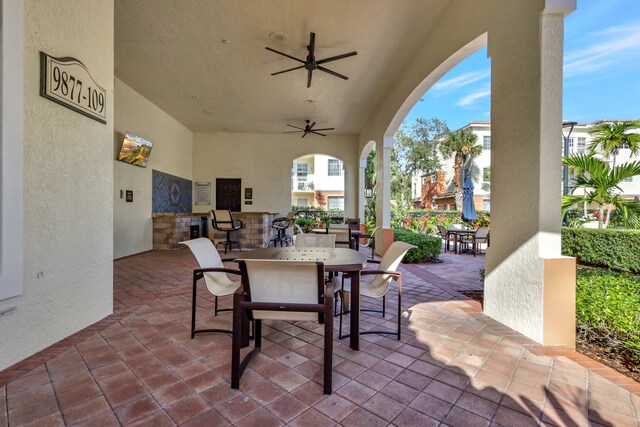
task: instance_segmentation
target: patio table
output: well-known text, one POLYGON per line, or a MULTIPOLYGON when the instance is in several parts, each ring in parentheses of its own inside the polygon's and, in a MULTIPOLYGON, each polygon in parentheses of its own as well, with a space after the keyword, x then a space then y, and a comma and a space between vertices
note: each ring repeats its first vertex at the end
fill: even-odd
POLYGON ((473 228, 467 229, 469 228, 458 229, 450 228, 448 229, 447 230, 447 235, 451 234, 455 235, 454 244, 454 251, 457 255, 458 253, 458 243, 459 237, 463 236, 472 235, 476 233, 476 230, 473 228))
MULTIPOLYGON (((360 272, 366 264, 367 260, 365 255, 355 250, 344 248, 306 248, 284 247, 268 247, 244 253, 236 260, 280 260, 303 261, 323 261, 326 272, 341 272, 350 276, 351 280, 351 289, 350 332, 348 336, 350 340, 350 347, 354 350, 359 350, 360 290, 360 272)), ((324 321, 332 321, 330 318, 324 321)))

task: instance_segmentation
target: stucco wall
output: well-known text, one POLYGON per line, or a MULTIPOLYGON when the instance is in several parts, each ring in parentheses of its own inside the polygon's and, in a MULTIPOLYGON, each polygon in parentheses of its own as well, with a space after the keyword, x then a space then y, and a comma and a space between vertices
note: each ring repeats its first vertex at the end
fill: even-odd
POLYGON ((109 315, 112 310, 112 203, 113 177, 111 164, 113 131, 113 2, 108 0, 82 1, 42 1, 28 0, 24 2, 25 32, 24 61, 24 248, 24 291, 21 296, 0 302, 0 308, 15 306, 15 311, 0 320, 0 370, 109 315), (82 61, 98 83, 106 89, 107 125, 92 120, 39 96, 39 50, 54 56, 73 56, 82 61))
POLYGON ((243 189, 247 187, 253 188, 253 205, 245 205, 243 197, 242 210, 250 212, 271 211, 285 214, 291 209, 291 170, 294 159, 304 155, 315 153, 330 155, 342 160, 345 168, 345 214, 350 217, 355 215, 356 207, 356 188, 359 153, 357 149, 357 137, 351 136, 306 137, 303 141, 299 136, 274 134, 220 133, 194 133, 194 164, 193 182, 203 181, 212 183, 212 206, 194 206, 194 210, 201 211, 215 208, 215 178, 241 178, 243 189))
POLYGON ((115 122, 111 158, 115 159, 126 131, 130 131, 154 144, 146 169, 118 161, 113 159, 114 186, 113 198, 114 208, 113 229, 114 259, 152 249, 152 169, 187 179, 192 180, 192 149, 193 133, 184 126, 123 82, 115 78, 115 122), (133 190, 133 202, 126 202, 126 198, 120 198, 120 191, 133 190))

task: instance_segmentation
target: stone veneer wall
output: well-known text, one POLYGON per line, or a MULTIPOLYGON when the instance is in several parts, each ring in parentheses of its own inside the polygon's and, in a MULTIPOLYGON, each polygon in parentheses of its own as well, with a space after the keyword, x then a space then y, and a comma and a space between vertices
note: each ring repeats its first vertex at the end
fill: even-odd
MULTIPOLYGON (((266 247, 269 241, 272 237, 271 223, 278 215, 274 213, 256 212, 241 212, 232 214, 235 219, 240 219, 243 223, 243 228, 238 232, 231 233, 231 240, 240 240, 240 244, 243 249, 252 249, 266 247)), ((226 233, 216 231, 211 229, 211 220, 209 219, 208 223, 209 231, 209 236, 214 242, 224 241, 226 238, 226 233)))
POLYGON ((153 249, 166 250, 179 249, 179 241, 189 240, 190 236, 190 225, 200 225, 200 215, 195 216, 185 215, 180 216, 171 214, 160 215, 154 215, 153 220, 153 249))

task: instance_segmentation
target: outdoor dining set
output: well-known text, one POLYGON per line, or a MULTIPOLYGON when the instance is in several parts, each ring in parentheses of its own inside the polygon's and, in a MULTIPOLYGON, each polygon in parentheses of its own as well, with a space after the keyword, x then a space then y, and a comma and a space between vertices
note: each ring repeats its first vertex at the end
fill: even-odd
MULTIPOLYGON (((330 227, 295 236, 294 246, 272 246, 242 253, 234 257, 222 259, 212 241, 204 237, 181 242, 191 250, 199 265, 193 272, 191 338, 200 333, 227 333, 232 335, 231 376, 231 388, 239 389, 241 376, 254 355, 262 349, 262 321, 317 322, 324 325, 324 349, 323 390, 325 394, 332 394, 333 316, 339 316, 339 339, 348 338, 351 349, 360 350, 360 334, 389 334, 401 338, 401 310, 402 274, 397 269, 406 252, 416 246, 401 242, 394 242, 380 260, 370 259, 355 249, 353 230, 348 227, 330 227), (395 282, 397 291, 397 330, 360 330, 360 295, 382 299, 382 310, 361 310, 378 312, 385 316, 386 296, 395 282), (202 279, 214 299, 214 316, 223 311, 233 311, 232 329, 196 328, 198 284, 202 279), (218 309, 218 298, 232 295, 233 309, 218 309), (342 331, 343 315, 350 316, 348 333, 342 331), (241 349, 249 346, 253 339, 253 348, 241 358, 241 349), (223 262, 237 262, 237 268, 226 267, 223 262), (376 269, 366 268, 367 264, 378 264, 376 269), (360 277, 371 277, 371 280, 360 281, 360 277)), ((268 324, 275 329, 279 322, 268 324)), ((356 233, 357 240, 365 236, 356 233)))
POLYGON ((450 250, 451 244, 453 244, 453 250, 457 255, 466 252, 471 252, 474 256, 481 251, 482 245, 489 246, 490 242, 490 227, 478 227, 477 229, 473 227, 468 227, 459 224, 455 224, 447 228, 438 224, 438 236, 442 238, 446 252, 450 250))

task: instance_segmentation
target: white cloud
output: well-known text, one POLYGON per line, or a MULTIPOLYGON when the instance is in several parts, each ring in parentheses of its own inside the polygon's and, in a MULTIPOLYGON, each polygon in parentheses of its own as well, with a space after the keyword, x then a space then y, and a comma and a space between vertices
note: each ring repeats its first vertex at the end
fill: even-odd
POLYGON ((569 52, 565 55, 564 74, 567 77, 572 77, 584 74, 592 73, 613 67, 622 65, 631 59, 631 55, 640 53, 640 21, 622 26, 610 27, 601 31, 590 34, 598 40, 589 46, 569 52))
POLYGON ((477 101, 485 97, 490 96, 491 92, 490 88, 483 87, 483 88, 471 93, 468 95, 460 99, 456 104, 457 106, 462 107, 467 107, 473 104, 477 101))
POLYGON ((480 70, 478 71, 468 72, 456 77, 451 78, 438 81, 437 83, 432 86, 431 90, 436 92, 453 91, 478 81, 490 76, 490 70, 480 70))

